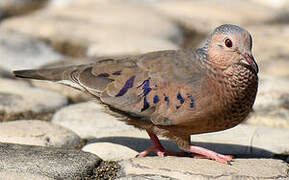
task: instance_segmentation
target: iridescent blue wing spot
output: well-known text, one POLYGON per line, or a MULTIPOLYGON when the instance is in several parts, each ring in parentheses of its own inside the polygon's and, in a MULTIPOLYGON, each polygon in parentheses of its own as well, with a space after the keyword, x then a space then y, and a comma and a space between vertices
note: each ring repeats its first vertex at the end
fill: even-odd
POLYGON ((158 96, 156 96, 158 95, 154 96, 153 100, 153 104, 154 102, 155 104, 159 102, 160 100, 158 96))
POLYGON ((185 101, 186 100, 182 97, 181 93, 178 93, 177 96, 177 98, 180 102, 182 105, 185 101))
POLYGON ((168 106, 170 103, 169 97, 165 95, 164 99, 167 103, 168 106))
POLYGON ((144 89, 144 93, 143 91, 145 97, 146 96, 147 96, 152 89, 151 88, 148 88, 144 89))
POLYGON ((107 73, 100 73, 102 74, 98 74, 97 77, 107 77, 111 76, 107 73))
POLYGON ((129 79, 128 79, 123 87, 116 96, 116 97, 123 96, 128 90, 128 89, 133 87, 133 83, 134 83, 135 76, 133 76, 129 79))
POLYGON ((121 71, 115 71, 117 72, 113 72, 112 75, 121 75, 121 71))
POLYGON ((190 98, 190 107, 193 108, 195 104, 195 99, 191 97, 190 98))
POLYGON ((141 112, 142 112, 149 108, 150 106, 146 98, 147 97, 144 97, 144 101, 143 104, 144 102, 143 107, 141 110, 141 112))

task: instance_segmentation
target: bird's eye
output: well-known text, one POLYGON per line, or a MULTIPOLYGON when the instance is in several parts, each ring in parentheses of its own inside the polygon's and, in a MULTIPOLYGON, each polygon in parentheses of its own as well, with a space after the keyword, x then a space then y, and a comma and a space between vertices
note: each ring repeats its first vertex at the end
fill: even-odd
POLYGON ((231 48, 233 45, 232 41, 230 39, 226 39, 225 42, 226 47, 231 48))

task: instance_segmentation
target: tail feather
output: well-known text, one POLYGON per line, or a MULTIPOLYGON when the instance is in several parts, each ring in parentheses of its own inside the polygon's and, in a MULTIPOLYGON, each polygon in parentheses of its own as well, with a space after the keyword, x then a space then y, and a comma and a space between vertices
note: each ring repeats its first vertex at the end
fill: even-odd
POLYGON ((23 70, 19 70, 13 71, 13 73, 16 77, 23 78, 35 79, 44 80, 55 81, 59 81, 64 80, 68 78, 66 73, 69 72, 70 72, 78 68, 82 67, 80 64, 79 66, 61 67, 57 68, 45 69, 35 69, 23 70))
POLYGON ((50 70, 16 70, 18 71, 13 71, 13 73, 16 77, 23 78, 36 79, 43 80, 47 80, 56 81, 61 79, 61 75, 54 72, 54 73, 50 70))

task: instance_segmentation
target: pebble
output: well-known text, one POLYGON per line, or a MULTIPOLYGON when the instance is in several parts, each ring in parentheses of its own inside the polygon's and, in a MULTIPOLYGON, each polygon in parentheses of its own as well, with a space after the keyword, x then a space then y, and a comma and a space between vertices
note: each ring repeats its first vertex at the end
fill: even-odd
POLYGON ((4 69, 11 72, 12 70, 25 69, 30 69, 39 67, 44 64, 49 63, 55 62, 63 56, 53 50, 53 49, 43 42, 33 37, 20 33, 12 32, 10 31, 0 30, 0 66, 4 69))
POLYGON ((0 78, 0 121, 5 121, 18 119, 25 118, 32 118, 37 115, 52 112, 67 104, 68 103, 67 98, 60 94, 55 92, 38 88, 32 87, 26 81, 15 80, 0 78))
POLYGON ((274 128, 270 127, 247 125, 241 124, 233 128, 223 131, 211 133, 195 135, 192 135, 191 138, 192 143, 209 149, 223 154, 243 155, 247 155, 257 157, 272 157, 277 154, 289 155, 289 144, 288 146, 289 133, 288 129, 284 128, 274 128))
POLYGON ((8 16, 24 14, 38 9, 43 7, 47 1, 48 0, 10 0, 6 1, 0 1, 0 12, 1 16, 8 16))
POLYGON ((100 143, 93 143, 86 145, 82 148, 83 151, 88 152, 95 154, 105 161, 118 161, 120 160, 133 158, 137 156, 138 154, 138 152, 128 147, 113 143, 104 142, 100 143))
POLYGON ((27 173, 32 174, 36 176, 44 176, 48 178, 59 179, 79 179, 92 176, 93 170, 95 168, 100 164, 101 160, 100 158, 93 154, 77 150, 61 148, 44 147, 38 146, 33 146, 13 144, 1 143, 0 146, 0 160, 1 164, 0 168, 0 172, 10 174, 8 173, 13 173, 14 175, 18 173, 27 173))
POLYGON ((36 120, 20 120, 16 121, 4 122, 0 123, 0 142, 11 143, 31 145, 46 146, 50 146, 68 148, 77 147, 81 143, 81 139, 72 131, 49 122, 36 120))
POLYGON ((86 102, 68 106, 63 108, 56 112, 52 119, 52 122, 72 130, 78 134, 82 138, 96 138, 116 136, 125 136, 130 135, 140 134, 140 131, 131 126, 125 124, 124 122, 120 121, 114 116, 105 112, 107 111, 113 113, 105 109, 104 106, 94 101, 89 101, 91 102, 86 102))

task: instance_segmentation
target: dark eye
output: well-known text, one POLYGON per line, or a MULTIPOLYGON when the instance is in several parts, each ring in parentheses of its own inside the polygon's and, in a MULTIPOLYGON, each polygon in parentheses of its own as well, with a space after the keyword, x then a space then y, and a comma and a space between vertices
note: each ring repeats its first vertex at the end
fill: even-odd
POLYGON ((232 41, 230 39, 226 39, 225 42, 226 47, 231 48, 233 45, 232 41))

